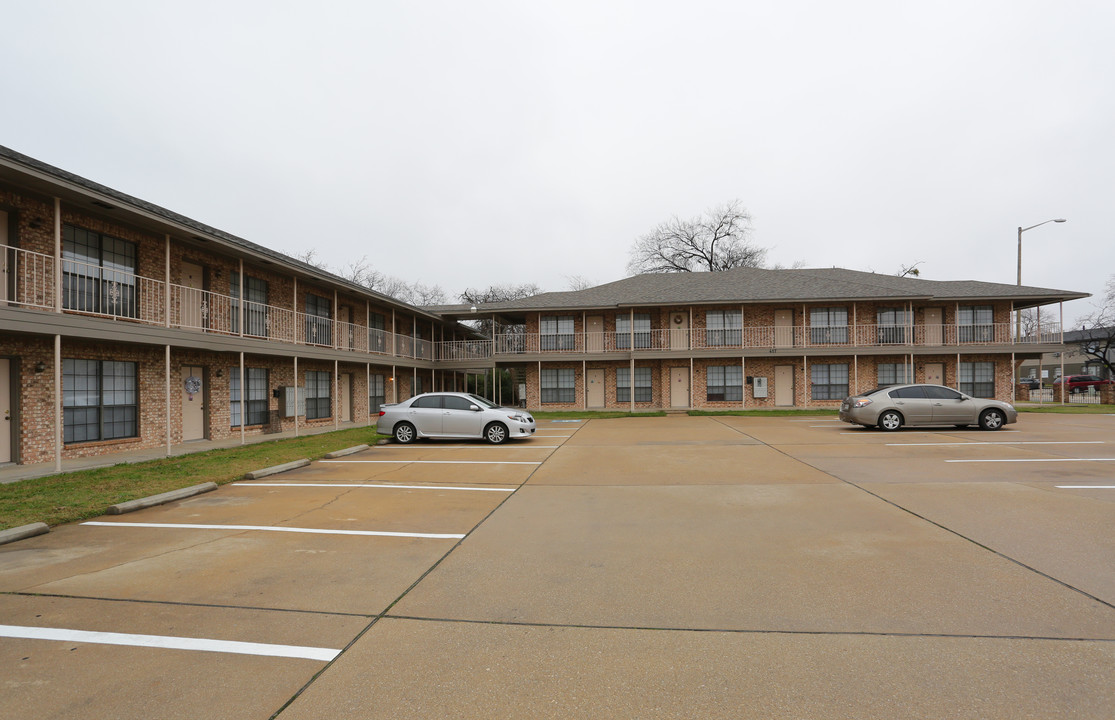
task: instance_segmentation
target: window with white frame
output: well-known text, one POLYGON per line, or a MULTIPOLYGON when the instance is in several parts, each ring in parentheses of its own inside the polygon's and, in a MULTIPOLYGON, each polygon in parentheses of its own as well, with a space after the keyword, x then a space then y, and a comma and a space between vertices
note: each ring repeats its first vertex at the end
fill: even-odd
POLYGON ((815 364, 810 366, 811 374, 811 384, 812 400, 841 400, 849 395, 849 364, 815 364))
POLYGON ((877 312, 877 339, 880 344, 894 344, 905 343, 909 314, 904 308, 880 308, 877 312))
POLYGON ((305 375, 306 419, 318 419, 331 417, 331 373, 318 371, 307 371, 305 375))
MULTIPOLYGON (((269 407, 269 397, 268 370, 264 368, 248 368, 244 369, 247 377, 247 385, 245 389, 245 397, 247 405, 246 425, 262 425, 268 423, 269 407)), ((230 427, 240 427, 242 416, 240 402, 241 393, 240 386, 240 367, 233 367, 230 371, 230 427)))
POLYGON ((742 310, 711 310, 706 312, 706 345, 711 347, 722 346, 728 346, 739 347, 742 343, 742 310))
POLYGON ((632 349, 632 338, 634 342, 633 348, 651 348, 651 316, 647 314, 634 313, 632 322, 632 317, 626 314, 616 315, 616 349, 632 349))
POLYGON ((905 363, 880 363, 877 365, 878 383, 879 388, 891 385, 907 384, 912 382, 909 365, 905 363))
POLYGON ((736 364, 732 366, 709 366, 706 371, 706 400, 711 401, 743 401, 743 379, 742 368, 736 364))
POLYGON ((546 404, 570 404, 575 402, 575 371, 570 368, 544 368, 541 372, 541 403, 546 404))
POLYGON ((540 345, 542 351, 569 350, 575 350, 574 316, 541 316, 540 321, 540 345))
POLYGON ((994 336, 993 313, 993 307, 989 305, 982 305, 978 306, 959 306, 957 313, 957 321, 960 342, 991 342, 994 336))
MULTIPOLYGON (((647 367, 636 367, 634 377, 635 384, 634 395, 635 402, 642 403, 652 402, 652 369, 647 367)), ((630 368, 616 368, 616 396, 617 402, 631 402, 631 375, 630 368)))
POLYGON ((846 308, 838 307, 831 307, 827 308, 813 308, 810 312, 810 341, 814 344, 846 344, 848 340, 848 314, 846 308))
POLYGON ((63 359, 63 441, 67 444, 138 436, 138 396, 137 363, 131 362, 63 359))
POLYGON ((994 397, 995 391, 995 362, 961 362, 958 367, 959 385, 959 390, 973 397, 990 398, 994 397))

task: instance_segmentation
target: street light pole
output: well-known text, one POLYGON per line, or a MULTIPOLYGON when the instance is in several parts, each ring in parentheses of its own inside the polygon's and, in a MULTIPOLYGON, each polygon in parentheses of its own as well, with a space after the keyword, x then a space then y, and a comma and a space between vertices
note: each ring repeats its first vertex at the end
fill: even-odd
MULTIPOLYGON (((1017 263, 1017 285, 1021 287, 1022 281, 1022 234, 1027 231, 1051 222, 1056 223, 1063 223, 1067 221, 1063 217, 1056 219, 1051 219, 1025 228, 1020 226, 1018 228, 1017 263)), ((1021 316, 1020 311, 1016 311, 1016 333, 1015 342, 1021 341, 1021 316)))

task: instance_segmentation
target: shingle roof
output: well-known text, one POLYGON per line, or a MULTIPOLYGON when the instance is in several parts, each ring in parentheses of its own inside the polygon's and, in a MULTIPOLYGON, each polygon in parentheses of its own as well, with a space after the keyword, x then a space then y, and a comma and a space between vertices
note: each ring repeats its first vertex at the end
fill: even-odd
MULTIPOLYGON (((481 312, 603 308, 651 305, 890 300, 937 300, 1012 299, 1022 306, 1088 297, 1087 293, 977 281, 942 281, 903 277, 837 268, 815 269, 782 269, 738 268, 719 272, 643 274, 579 291, 545 293, 513 301, 485 304, 481 312)), ((470 309, 464 305, 429 307, 431 311, 458 315, 470 309)))

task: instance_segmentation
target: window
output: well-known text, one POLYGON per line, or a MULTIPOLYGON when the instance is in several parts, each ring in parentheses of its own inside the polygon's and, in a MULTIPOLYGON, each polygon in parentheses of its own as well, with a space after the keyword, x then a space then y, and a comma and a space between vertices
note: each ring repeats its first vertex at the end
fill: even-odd
MULTIPOLYGON (((641 367, 635 367, 635 402, 643 403, 652 402, 652 373, 651 368, 641 367)), ((631 389, 630 368, 616 368, 616 381, 617 385, 616 396, 617 402, 631 402, 631 389)))
POLYGON ((954 390, 947 388, 936 386, 926 386, 924 389, 926 396, 931 399, 958 400, 962 398, 961 394, 954 390))
POLYGON ((847 312, 846 308, 815 308, 810 311, 810 339, 813 344, 844 344, 848 342, 847 312))
POLYGON ((573 316, 543 316, 540 320, 540 346, 542 351, 563 350, 575 350, 574 320, 573 316))
POLYGON ((331 372, 307 371, 305 376, 306 414, 307 419, 317 419, 331 417, 331 372))
POLYGON ((63 305, 65 309, 127 317, 138 317, 138 300, 136 290, 137 251, 135 243, 64 224, 62 249, 63 269, 63 305))
POLYGON ((893 390, 888 393, 889 397, 899 399, 927 399, 926 388, 919 386, 912 386, 893 390))
MULTIPOLYGON (((247 386, 245 390, 245 397, 247 405, 247 425, 263 425, 269 421, 269 394, 268 371, 263 368, 245 368, 245 373, 247 377, 247 386)), ((242 414, 240 404, 240 367, 233 367, 230 371, 230 427, 240 427, 242 420, 242 414)))
POLYGON ((369 329, 369 340, 368 347, 371 352, 384 353, 388 353, 388 337, 385 327, 385 322, 386 318, 383 314, 374 312, 369 315, 368 323, 369 329))
POLYGON ((994 397, 995 386, 994 379, 994 362, 960 362, 959 367, 959 390, 973 397, 990 398, 994 397))
POLYGON ((332 305, 329 299, 311 294, 307 294, 305 305, 305 339, 307 343, 322 345, 332 345, 332 305))
POLYGON ((742 370, 741 366, 709 366, 706 372, 706 398, 710 401, 742 401, 743 397, 742 370))
POLYGON ((570 404, 575 402, 575 374, 573 369, 567 368, 544 368, 541 372, 541 403, 559 403, 570 404))
MULTIPOLYGON (((269 290, 267 281, 245 275, 244 284, 245 306, 244 310, 245 322, 245 334, 257 337, 269 337, 268 306, 268 298, 269 290)), ((230 278, 231 312, 231 327, 233 332, 239 333, 240 307, 240 277, 238 272, 231 272, 230 278)))
POLYGON ((886 308, 877 310, 877 342, 882 344, 906 343, 906 333, 909 315, 905 309, 886 308))
POLYGON ((878 377, 878 387, 884 387, 899 384, 906 384, 911 382, 909 370, 909 366, 904 363, 879 363, 877 367, 878 377))
POLYGON ((462 411, 471 411, 474 405, 469 399, 454 395, 445 395, 441 397, 443 408, 448 409, 462 411))
POLYGON ((63 359, 63 431, 65 444, 138 436, 137 407, 137 363, 129 362, 63 359))
POLYGON ((813 400, 841 400, 848 396, 849 380, 848 364, 820 364, 811 366, 812 396, 813 400))
POLYGON ((958 308, 957 321, 959 328, 959 342, 990 342, 993 338, 993 308, 989 305, 983 306, 962 306, 958 308))
POLYGON ((369 402, 370 414, 375 415, 379 413, 381 407, 385 402, 385 376, 381 374, 374 374, 369 377, 370 384, 369 391, 369 402))
POLYGON ((651 322, 649 314, 637 314, 633 316, 635 322, 632 328, 630 315, 616 315, 616 349, 631 349, 632 331, 634 342, 634 348, 651 348, 650 328, 651 322))
POLYGON ((739 347, 742 343, 742 310, 727 310, 723 311, 706 311, 706 346, 732 346, 739 347))

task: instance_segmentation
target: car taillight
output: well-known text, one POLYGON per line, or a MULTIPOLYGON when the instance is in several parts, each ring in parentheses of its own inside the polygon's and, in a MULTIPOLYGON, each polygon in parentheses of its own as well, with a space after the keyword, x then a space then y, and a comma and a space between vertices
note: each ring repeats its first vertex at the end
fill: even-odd
POLYGON ((382 410, 377 414, 381 417, 383 416, 387 413, 386 412, 382 410))
POLYGON ((853 400, 852 406, 856 408, 864 407, 872 403, 871 399, 865 398, 857 398, 853 400))

